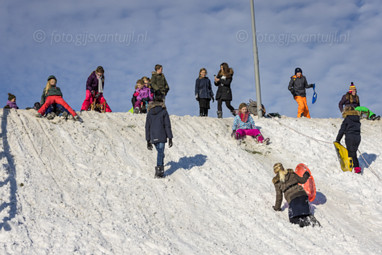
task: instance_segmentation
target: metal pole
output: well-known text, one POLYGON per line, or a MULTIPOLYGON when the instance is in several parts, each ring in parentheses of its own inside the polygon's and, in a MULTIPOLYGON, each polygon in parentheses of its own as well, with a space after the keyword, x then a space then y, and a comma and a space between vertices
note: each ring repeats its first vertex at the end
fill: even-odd
POLYGON ((252 27, 253 46, 254 60, 255 82, 256 88, 257 106, 258 116, 262 118, 262 112, 261 93, 260 84, 259 65, 258 53, 257 44, 256 32, 255 19, 254 4, 254 0, 250 0, 251 6, 252 27))

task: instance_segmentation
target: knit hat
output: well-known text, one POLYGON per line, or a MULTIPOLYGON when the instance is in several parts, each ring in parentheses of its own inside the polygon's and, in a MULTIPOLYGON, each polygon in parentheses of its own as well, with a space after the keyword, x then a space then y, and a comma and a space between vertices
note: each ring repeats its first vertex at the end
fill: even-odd
POLYGON ((50 75, 47 80, 48 81, 52 79, 56 80, 57 83, 57 80, 55 76, 54 75, 50 75))
POLYGON ((356 87, 353 83, 352 81, 351 84, 349 88, 349 92, 354 91, 352 90, 356 90, 356 87))
POLYGON ((16 96, 10 93, 8 93, 8 100, 11 101, 11 100, 16 98, 16 96))
POLYGON ((295 74, 300 73, 302 73, 302 69, 298 67, 296 68, 295 69, 295 74))

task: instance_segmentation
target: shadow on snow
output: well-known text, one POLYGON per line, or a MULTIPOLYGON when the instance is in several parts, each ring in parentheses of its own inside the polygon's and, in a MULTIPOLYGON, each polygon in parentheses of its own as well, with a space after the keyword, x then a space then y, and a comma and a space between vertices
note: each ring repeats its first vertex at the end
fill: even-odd
POLYGON ((182 169, 189 170, 194 167, 196 166, 198 167, 204 165, 204 164, 206 161, 207 157, 206 155, 198 154, 197 155, 189 157, 185 156, 185 157, 180 158, 178 162, 171 161, 166 164, 170 166, 170 168, 165 172, 165 176, 168 176, 172 174, 179 169, 182 169))

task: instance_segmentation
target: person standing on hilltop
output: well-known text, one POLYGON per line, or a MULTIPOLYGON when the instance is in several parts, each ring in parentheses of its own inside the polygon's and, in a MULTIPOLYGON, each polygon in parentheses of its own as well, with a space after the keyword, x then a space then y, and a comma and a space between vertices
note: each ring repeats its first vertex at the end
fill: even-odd
POLYGON ((306 77, 302 75, 302 69, 298 67, 296 68, 295 69, 295 75, 292 76, 289 83, 288 89, 291 93, 298 104, 298 109, 297 118, 299 118, 303 116, 307 118, 311 118, 310 115, 307 103, 306 96, 306 88, 311 88, 315 87, 315 84, 308 84, 307 81, 306 77))
POLYGON ((155 66, 155 71, 152 72, 151 83, 151 87, 154 93, 154 95, 156 91, 160 91, 162 95, 163 99, 163 102, 165 102, 165 99, 167 94, 169 90, 169 87, 166 79, 164 74, 163 73, 163 69, 162 65, 158 64, 156 65, 155 66))
POLYGON ((223 117, 222 106, 222 102, 224 101, 226 105, 226 106, 231 112, 235 117, 236 115, 234 107, 233 108, 231 104, 232 98, 232 94, 231 85, 233 77, 234 72, 232 68, 229 67, 227 63, 223 63, 220 65, 220 69, 217 76, 215 76, 214 81, 215 86, 219 87, 218 88, 216 95, 217 105, 217 114, 218 118, 222 118, 223 117))

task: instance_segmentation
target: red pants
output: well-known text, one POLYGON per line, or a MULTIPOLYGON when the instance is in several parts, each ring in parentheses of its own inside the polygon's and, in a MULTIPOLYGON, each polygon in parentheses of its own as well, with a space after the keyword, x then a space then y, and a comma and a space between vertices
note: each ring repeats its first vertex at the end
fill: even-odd
POLYGON ((58 104, 62 105, 66 110, 68 110, 71 115, 75 116, 77 115, 75 111, 67 104, 61 96, 48 96, 45 102, 38 111, 42 116, 43 114, 44 116, 45 112, 49 106, 55 103, 58 104))
POLYGON ((256 137, 258 142, 263 143, 264 138, 263 137, 261 133, 258 129, 238 129, 236 132, 236 139, 238 139, 247 135, 251 136, 256 137))
POLYGON ((308 109, 306 97, 296 96, 294 98, 298 104, 298 111, 297 118, 301 118, 299 117, 304 116, 308 118, 312 118, 310 116, 309 109, 308 109))
MULTIPOLYGON (((87 90, 86 91, 86 97, 82 105, 81 110, 82 111, 86 111, 90 108, 89 107, 93 102, 94 98, 91 93, 91 91, 87 90)), ((105 111, 108 112, 112 112, 109 106, 106 102, 105 98, 104 98, 102 93, 101 93, 98 98, 100 104, 103 104, 105 102, 106 107, 105 111)))

